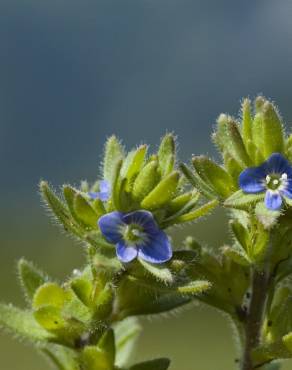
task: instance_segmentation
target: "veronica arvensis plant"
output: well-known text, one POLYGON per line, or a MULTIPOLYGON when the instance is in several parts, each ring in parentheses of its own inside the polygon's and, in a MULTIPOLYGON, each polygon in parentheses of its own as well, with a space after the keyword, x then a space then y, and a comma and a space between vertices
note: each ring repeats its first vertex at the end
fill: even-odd
POLYGON ((292 264, 292 138, 284 133, 282 121, 273 104, 262 97, 257 97, 253 109, 248 98, 243 101, 240 121, 226 115, 220 115, 213 138, 222 156, 222 165, 205 156, 192 157, 192 169, 184 164, 177 165, 175 140, 172 134, 167 134, 162 140, 157 153, 148 154, 148 145, 142 145, 127 153, 115 136, 106 141, 102 171, 94 184, 82 182, 79 188, 65 185, 58 194, 43 180, 40 185, 40 191, 45 202, 62 227, 83 243, 87 256, 87 265, 71 274, 64 283, 57 283, 26 260, 20 260, 18 266, 21 284, 29 306, 25 311, 9 305, 0 304, 0 320, 1 326, 34 343, 59 370, 167 370, 170 361, 163 358, 136 364, 130 363, 134 344, 140 329, 137 317, 168 311, 196 300, 214 307, 228 315, 236 327, 240 344, 238 365, 241 370, 281 368, 278 360, 292 357, 292 288, 291 284, 292 264), (227 209, 230 220, 229 224, 233 237, 232 242, 216 251, 202 247, 190 235, 183 246, 175 246, 168 233, 169 228, 196 220, 212 211, 217 205, 227 209))

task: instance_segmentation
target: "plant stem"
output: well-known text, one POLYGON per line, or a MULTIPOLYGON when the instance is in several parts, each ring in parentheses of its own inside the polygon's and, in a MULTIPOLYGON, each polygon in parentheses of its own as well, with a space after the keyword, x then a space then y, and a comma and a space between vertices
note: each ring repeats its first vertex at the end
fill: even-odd
POLYGON ((254 366, 252 358, 252 352, 258 345, 260 340, 262 323, 267 297, 269 281, 269 277, 267 271, 257 271, 256 268, 253 272, 252 283, 252 290, 250 304, 249 306, 245 323, 245 342, 242 361, 241 366, 241 370, 253 370, 254 366))

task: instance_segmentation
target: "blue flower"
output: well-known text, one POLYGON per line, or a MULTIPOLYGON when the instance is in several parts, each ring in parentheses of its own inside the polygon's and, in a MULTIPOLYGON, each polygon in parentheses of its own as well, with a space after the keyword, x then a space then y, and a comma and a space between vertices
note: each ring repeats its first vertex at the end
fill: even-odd
POLYGON ((166 234, 161 230, 159 228, 151 212, 140 210, 129 213, 112 212, 101 217, 98 222, 99 228, 106 239, 111 243, 115 243, 117 256, 121 261, 126 263, 131 261, 138 257, 148 262, 158 264, 163 263, 171 259, 172 255, 172 250, 170 242, 166 234))
POLYGON ((268 209, 272 210, 276 210, 280 209, 284 198, 282 197, 292 199, 292 166, 280 153, 273 153, 267 160, 259 166, 248 168, 241 173, 239 177, 239 184, 241 189, 246 193, 258 193, 265 192, 265 204, 268 209))
POLYGON ((91 199, 99 199, 102 201, 106 201, 109 199, 111 191, 109 182, 105 180, 103 180, 99 182, 99 192, 89 192, 88 194, 91 199))

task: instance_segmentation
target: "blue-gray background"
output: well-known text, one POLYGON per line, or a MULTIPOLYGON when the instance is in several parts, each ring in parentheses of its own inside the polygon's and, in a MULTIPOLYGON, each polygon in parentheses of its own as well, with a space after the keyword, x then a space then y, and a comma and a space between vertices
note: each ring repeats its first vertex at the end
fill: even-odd
MULTIPOLYGON (((286 122, 292 121, 292 22, 292 2, 288 0, 261 0, 246 2, 235 1, 185 0, 0 0, 0 243, 0 300, 22 304, 14 274, 16 258, 23 256, 34 260, 60 279, 65 277, 73 267, 81 265, 84 261, 81 249, 50 224, 39 204, 37 184, 42 177, 57 185, 66 182, 76 183, 85 178, 93 180, 97 174, 104 141, 109 134, 116 133, 129 148, 143 141, 157 146, 160 137, 167 131, 173 131, 178 135, 181 159, 185 160, 193 153, 206 153, 217 156, 208 139, 217 116, 222 111, 237 115, 241 98, 262 93, 276 101, 286 122)), ((217 312, 195 308, 179 314, 145 323, 145 333, 139 344, 137 355, 140 359, 153 356, 169 355, 174 359, 172 370, 230 370, 234 368, 235 349, 231 338, 232 330, 217 312)), ((30 370, 45 369, 41 359, 30 348, 16 343, 3 334, 0 338, 1 370, 30 370)), ((203 222, 194 226, 194 233, 217 247, 224 241, 221 218, 214 216, 211 229, 203 222)))

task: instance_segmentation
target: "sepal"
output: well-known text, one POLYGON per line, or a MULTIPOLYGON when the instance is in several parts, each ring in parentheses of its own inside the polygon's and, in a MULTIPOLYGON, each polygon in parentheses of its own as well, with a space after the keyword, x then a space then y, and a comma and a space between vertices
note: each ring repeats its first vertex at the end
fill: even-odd
POLYGON ((42 272, 34 266, 31 262, 27 261, 23 258, 21 259, 20 259, 17 266, 18 268, 18 273, 21 284, 21 286, 23 290, 25 295, 29 301, 32 299, 37 289, 47 281, 48 281, 48 277, 42 272))

